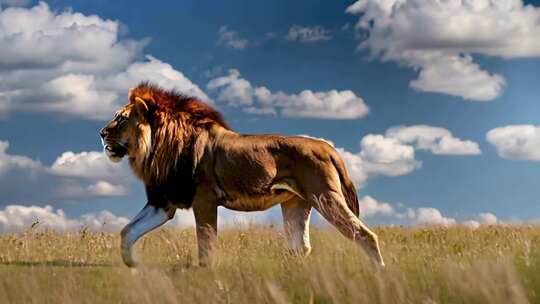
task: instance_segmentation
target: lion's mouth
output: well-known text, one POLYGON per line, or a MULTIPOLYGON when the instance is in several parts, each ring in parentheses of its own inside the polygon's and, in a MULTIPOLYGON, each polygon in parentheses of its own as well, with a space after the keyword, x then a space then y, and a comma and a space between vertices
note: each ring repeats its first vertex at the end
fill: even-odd
POLYGON ((104 145, 104 149, 107 155, 112 161, 117 162, 121 160, 127 153, 127 148, 125 145, 118 143, 107 143, 104 145))

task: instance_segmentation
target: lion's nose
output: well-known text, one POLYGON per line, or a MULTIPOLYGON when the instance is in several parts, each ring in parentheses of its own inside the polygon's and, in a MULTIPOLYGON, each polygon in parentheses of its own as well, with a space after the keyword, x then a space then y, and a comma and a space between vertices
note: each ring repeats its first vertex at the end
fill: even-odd
POLYGON ((108 133, 106 129, 107 128, 102 128, 99 132, 100 136, 103 138, 105 138, 106 137, 108 133))

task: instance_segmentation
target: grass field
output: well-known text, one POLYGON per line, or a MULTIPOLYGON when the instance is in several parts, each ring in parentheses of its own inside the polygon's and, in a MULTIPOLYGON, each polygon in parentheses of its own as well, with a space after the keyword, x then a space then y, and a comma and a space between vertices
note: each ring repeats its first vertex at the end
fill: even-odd
POLYGON ((38 232, 30 230, 22 234, 0 236, 0 303, 284 303, 540 303, 540 227, 492 226, 473 230, 465 227, 443 228, 377 228, 388 268, 376 273, 365 256, 352 242, 343 238, 332 229, 313 229, 312 234, 313 255, 304 259, 291 256, 283 249, 284 241, 279 228, 257 228, 221 231, 215 265, 209 268, 196 267, 196 240, 193 230, 159 230, 142 239, 136 247, 143 266, 134 274, 122 264, 119 255, 119 237, 115 235, 85 232, 69 233, 38 232))

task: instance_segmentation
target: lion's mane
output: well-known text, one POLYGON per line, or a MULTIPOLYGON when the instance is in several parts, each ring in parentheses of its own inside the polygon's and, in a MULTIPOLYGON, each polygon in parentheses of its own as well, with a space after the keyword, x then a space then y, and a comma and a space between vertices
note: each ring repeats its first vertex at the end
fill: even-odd
POLYGON ((130 102, 134 102, 136 97, 143 99, 148 107, 146 118, 150 127, 140 139, 133 157, 130 157, 130 163, 137 176, 143 180, 148 190, 152 193, 162 193, 168 195, 165 199, 181 204, 185 207, 190 207, 194 196, 196 187, 195 172, 199 160, 202 155, 206 138, 206 130, 214 124, 230 129, 220 113, 207 104, 196 98, 184 95, 174 91, 165 90, 156 85, 144 81, 130 91, 130 102))

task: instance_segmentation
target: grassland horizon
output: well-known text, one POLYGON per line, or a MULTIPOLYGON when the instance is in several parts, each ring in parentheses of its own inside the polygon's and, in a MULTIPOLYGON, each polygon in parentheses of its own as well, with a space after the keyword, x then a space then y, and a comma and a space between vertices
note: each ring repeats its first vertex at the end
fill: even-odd
POLYGON ((0 303, 535 303, 540 302, 540 226, 506 226, 496 225, 473 229, 462 226, 448 227, 380 227, 375 229, 380 238, 387 267, 382 271, 375 271, 364 253, 352 242, 344 238, 332 228, 315 228, 311 232, 313 251, 308 258, 294 257, 287 252, 280 228, 258 227, 221 230, 213 266, 202 268, 197 266, 195 229, 160 229, 143 238, 135 248, 141 262, 136 274, 124 266, 120 258, 119 235, 82 231, 62 233, 30 229, 24 233, 0 235, 0 303))

